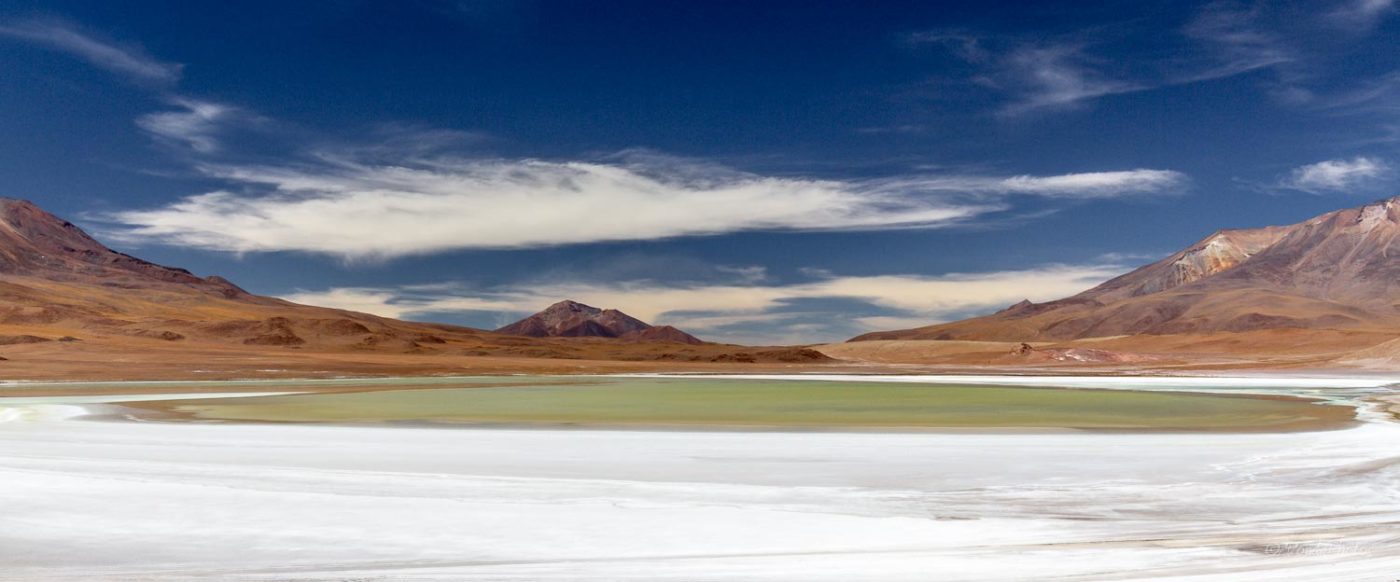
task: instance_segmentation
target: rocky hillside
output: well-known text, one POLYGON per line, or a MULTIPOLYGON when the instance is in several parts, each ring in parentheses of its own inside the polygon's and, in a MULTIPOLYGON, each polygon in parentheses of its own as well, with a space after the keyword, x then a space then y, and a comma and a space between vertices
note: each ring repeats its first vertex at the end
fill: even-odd
POLYGON ((1164 259, 1121 276, 1072 297, 1039 304, 1023 302, 989 316, 907 330, 871 333, 856 338, 852 341, 899 339, 1022 341, 1056 341, 1140 334, 1159 335, 1287 329, 1351 330, 1384 333, 1400 331, 1400 200, 1399 196, 1360 207, 1331 212, 1295 225, 1243 230, 1222 230, 1164 259))
POLYGON ((36 338, 99 341, 117 339, 318 348, 344 348, 397 351, 424 350, 453 341, 476 345, 490 342, 489 334, 468 328, 406 322, 360 313, 303 305, 249 293, 219 276, 199 277, 183 269, 161 266, 108 248, 77 227, 26 201, 0 198, 0 328, 36 338))
POLYGON ((196 357, 204 366, 252 352, 291 355, 309 352, 395 354, 597 360, 701 362, 808 362, 828 359, 813 351, 795 348, 769 349, 705 343, 675 328, 649 325, 616 310, 601 310, 567 301, 523 322, 509 334, 442 324, 404 321, 350 311, 298 304, 247 292, 221 277, 199 277, 186 270, 162 266, 108 248, 74 225, 26 201, 0 198, 0 345, 6 348, 0 360, 13 369, 20 354, 68 362, 102 361, 102 354, 156 351, 169 358, 196 357), (599 337, 636 341, 598 341, 599 337))

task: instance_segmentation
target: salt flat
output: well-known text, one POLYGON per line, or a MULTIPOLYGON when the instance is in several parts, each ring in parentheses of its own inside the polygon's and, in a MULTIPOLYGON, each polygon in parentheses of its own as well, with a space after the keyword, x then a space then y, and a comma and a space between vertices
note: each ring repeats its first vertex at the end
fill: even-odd
MULTIPOLYGON (((0 580, 895 580, 1390 580, 1400 571, 1400 425, 1372 412, 1354 429, 1288 433, 854 433, 452 429, 240 424, 195 424, 81 420, 79 404, 13 403, 0 426, 0 580)), ((1273 381, 1274 390, 1326 391, 1314 382, 1273 381)), ((1381 390, 1348 383, 1334 395, 1338 400, 1381 390)))

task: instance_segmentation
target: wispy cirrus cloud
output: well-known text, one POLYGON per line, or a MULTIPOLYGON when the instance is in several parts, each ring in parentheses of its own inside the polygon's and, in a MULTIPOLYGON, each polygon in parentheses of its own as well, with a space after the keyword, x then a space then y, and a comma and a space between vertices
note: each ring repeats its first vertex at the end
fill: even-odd
POLYGON ((1037 110, 1070 108, 1088 101, 1111 95, 1129 93, 1145 90, 1151 86, 1137 82, 1111 78, 1097 69, 1095 60, 1085 52, 1082 45, 1075 43, 1066 43, 1024 47, 1014 50, 1003 58, 1001 72, 986 78, 994 86, 1005 87, 1017 94, 1017 99, 1002 110, 1004 115, 1017 115, 1037 110))
POLYGON ((1383 19, 1394 14, 1396 10, 1396 0, 1349 0, 1334 9, 1326 15, 1327 20, 1336 26, 1345 30, 1368 32, 1372 29, 1383 19))
POLYGON ((946 227, 1010 208, 1009 197, 1017 195, 1059 199, 1081 199, 1168 194, 1179 191, 1188 179, 1175 171, 1146 169, 1039 176, 917 175, 858 180, 765 176, 706 163, 654 155, 631 156, 619 161, 566 161, 408 157, 389 163, 322 154, 301 165, 198 165, 199 172, 240 187, 190 196, 159 208, 118 212, 107 217, 121 227, 111 234, 127 242, 152 242, 239 253, 297 251, 371 260, 463 249, 512 249, 616 241, 646 240, 749 231, 851 230, 946 227))
POLYGON ((1279 187, 1313 193, 1324 193, 1329 192, 1346 193, 1372 186, 1377 181, 1392 174, 1390 166, 1380 159, 1369 157, 1357 157, 1350 159, 1334 159, 1301 166, 1292 170, 1288 176, 1280 180, 1279 187))
POLYGON ((1269 30, 1262 22, 1264 7, 1257 4, 1247 6, 1233 1, 1221 1, 1206 5, 1183 29, 1183 34, 1206 49, 1205 56, 1192 63, 1183 63, 1180 70, 1164 80, 1166 84, 1181 84, 1225 78, 1294 61, 1296 57, 1279 35, 1269 30))
POLYGON ((934 45, 943 47, 963 61, 975 67, 977 71, 971 80, 974 84, 1007 94, 1011 99, 998 111, 1001 116, 1016 116, 1040 110, 1060 110, 1076 108, 1088 102, 1105 96, 1135 92, 1151 88, 1150 84, 1115 77, 1104 70, 1105 60, 1091 54, 1088 43, 1075 38, 1028 41, 989 36, 984 37, 965 31, 924 31, 909 35, 906 40, 915 45, 934 45))
POLYGON ((997 184, 1007 192, 1033 194, 1050 197, 1082 199, 1119 197, 1126 194, 1171 192, 1183 186, 1187 180, 1184 174, 1171 170, 1133 169, 1135 170, 1061 174, 1053 176, 1016 176, 998 180, 997 184))
POLYGON ((208 154, 219 150, 221 136, 234 126, 249 127, 262 119, 244 109, 218 102, 190 97, 176 91, 185 65, 158 60, 136 45, 104 40, 71 24, 56 20, 27 20, 0 24, 0 38, 8 38, 56 50, 144 86, 173 109, 143 115, 136 119, 136 125, 158 142, 178 146, 199 154, 208 154))
POLYGON ((294 302, 357 310, 395 318, 410 318, 454 312, 500 312, 495 320, 504 323, 568 297, 592 305, 617 307, 650 323, 675 325, 712 340, 740 343, 780 343, 789 337, 806 342, 842 340, 857 334, 893 326, 925 325, 978 313, 993 311, 1024 299, 1043 301, 1074 294, 1121 273, 1124 267, 1111 264, 1057 265, 1025 270, 937 275, 823 276, 807 281, 783 284, 766 284, 743 280, 685 284, 640 280, 607 283, 587 282, 524 283, 520 285, 481 289, 459 284, 441 284, 415 288, 340 288, 292 293, 283 297, 294 302), (851 313, 862 310, 848 305, 828 311, 812 308, 792 309, 798 302, 840 300, 865 305, 866 316, 850 319, 851 313))
POLYGON ((972 67, 969 83, 1002 93, 1007 99, 996 112, 1005 118, 1034 113, 1081 109, 1102 98, 1229 78, 1257 72, 1272 71, 1272 77, 1260 86, 1275 98, 1290 105, 1310 101, 1307 81, 1327 69, 1318 64, 1345 53, 1346 43, 1370 32, 1380 21, 1395 12, 1394 0, 1346 0, 1339 2, 1290 5, 1222 0, 1201 5, 1179 28, 1168 28, 1129 22, 1035 37, 1001 34, 979 34, 965 30, 937 30, 912 33, 905 38, 913 45, 939 46, 972 67), (1348 34, 1336 34, 1339 27, 1348 34))
POLYGON ((246 111, 226 104, 175 96, 169 99, 175 110, 146 114, 136 120, 137 126, 157 140, 190 149, 201 154, 214 153, 220 149, 220 137, 231 124, 255 122, 258 117, 246 111))
POLYGON ((190 97, 173 90, 182 66, 159 61, 140 50, 100 41, 65 24, 27 22, 0 26, 0 34, 57 48, 102 68, 164 85, 154 93, 169 109, 139 116, 134 123, 157 141, 196 155, 187 160, 195 173, 227 183, 227 188, 189 196, 157 208, 112 213, 113 237, 130 242, 151 242, 238 253, 292 251, 332 255, 348 260, 372 260, 464 249, 512 249, 759 231, 862 230, 962 226, 979 217, 1012 209, 1014 196, 1072 200, 1170 194, 1180 191, 1187 177, 1169 170, 1139 169, 1045 175, 910 174, 884 178, 848 179, 759 175, 708 163, 635 151, 601 160, 555 160, 464 157, 465 145, 481 140, 480 134, 410 126, 384 126, 341 145, 320 144, 286 161, 263 164, 232 163, 224 142, 232 133, 273 123, 249 110, 221 102, 190 97))
POLYGON ((82 32, 70 24, 57 21, 31 20, 0 24, 0 36, 27 42, 69 54, 102 69, 124 76, 135 81, 168 85, 177 82, 180 78, 183 65, 161 61, 149 55, 140 47, 102 40, 90 34, 82 32))

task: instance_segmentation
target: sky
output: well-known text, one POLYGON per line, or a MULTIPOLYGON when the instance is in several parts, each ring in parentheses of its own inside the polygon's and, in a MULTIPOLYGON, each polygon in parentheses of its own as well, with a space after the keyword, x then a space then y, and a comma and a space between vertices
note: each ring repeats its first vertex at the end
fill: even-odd
POLYGON ((1400 155, 1400 7, 1391 0, 1280 2, 580 2, 443 0, 274 2, 0 0, 0 196, 28 199, 78 224, 114 248, 164 264, 229 278, 252 292, 396 317, 495 328, 564 298, 615 308, 716 341, 758 344, 834 342, 866 331, 911 327, 991 312, 1024 299, 1043 301, 1069 295, 1191 244, 1218 229, 1284 224, 1396 194, 1400 155))

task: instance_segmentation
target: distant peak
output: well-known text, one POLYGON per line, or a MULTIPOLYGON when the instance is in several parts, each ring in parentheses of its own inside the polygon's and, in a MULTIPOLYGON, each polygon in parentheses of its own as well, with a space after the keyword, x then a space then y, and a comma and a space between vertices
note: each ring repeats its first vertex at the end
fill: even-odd
POLYGON ((537 337, 593 337, 624 338, 645 341, 662 341, 676 343, 700 343, 693 336, 669 327, 656 328, 615 308, 601 309, 567 299, 555 303, 543 310, 509 325, 496 329, 499 333, 537 337))
POLYGON ((548 312, 557 311, 568 311, 594 313, 602 311, 595 307, 591 306, 569 299, 565 299, 549 306, 544 311, 548 312))

